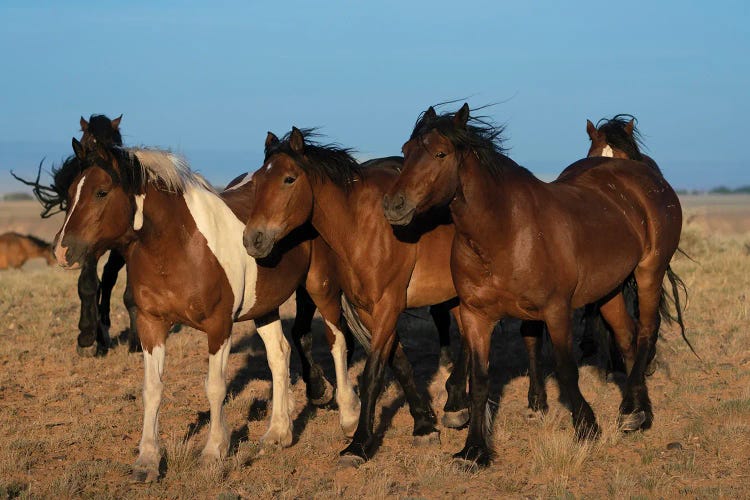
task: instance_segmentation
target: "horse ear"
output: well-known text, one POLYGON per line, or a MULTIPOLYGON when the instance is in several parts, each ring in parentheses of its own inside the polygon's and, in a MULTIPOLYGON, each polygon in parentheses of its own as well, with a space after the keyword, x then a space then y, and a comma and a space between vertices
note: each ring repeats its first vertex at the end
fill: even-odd
POLYGON ((587 119, 587 123, 586 130, 589 137, 592 142, 598 138, 598 131, 595 126, 591 121, 587 119))
POLYGON ((76 157, 80 160, 84 160, 85 154, 83 148, 83 147, 79 141, 75 138, 73 138, 72 141, 72 147, 76 157))
POLYGON ((304 137, 301 131, 297 128, 293 126, 289 141, 291 149, 296 153, 301 154, 304 152, 304 137))
POLYGON ((465 128, 468 122, 470 110, 468 103, 464 103, 464 104, 454 116, 454 124, 459 127, 465 128))
POLYGON ((113 130, 117 131, 119 130, 119 126, 123 115, 121 114, 120 116, 112 120, 111 121, 112 126, 113 130))
POLYGON ((625 125, 624 129, 628 136, 632 137, 635 123, 634 117, 625 125))
POLYGON ((81 115, 80 121, 81 131, 85 133, 87 131, 88 127, 88 123, 81 115))
POLYGON ((269 131, 268 130, 267 135, 265 142, 265 150, 267 151, 273 146, 278 145, 279 141, 278 137, 273 133, 269 131))
POLYGON ((424 118, 429 121, 436 120, 437 116, 435 109, 431 106, 425 111, 424 116, 424 118))

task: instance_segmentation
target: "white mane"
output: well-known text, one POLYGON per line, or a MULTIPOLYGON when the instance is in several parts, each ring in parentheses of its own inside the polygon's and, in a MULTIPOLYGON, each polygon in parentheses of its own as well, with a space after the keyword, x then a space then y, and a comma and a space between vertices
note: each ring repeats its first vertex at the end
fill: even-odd
POLYGON ((123 150, 136 159, 143 170, 144 183, 157 181, 164 184, 164 189, 169 192, 184 193, 188 187, 196 187, 215 192, 209 183, 199 174, 193 171, 187 161, 182 157, 169 151, 143 148, 123 148, 123 150))

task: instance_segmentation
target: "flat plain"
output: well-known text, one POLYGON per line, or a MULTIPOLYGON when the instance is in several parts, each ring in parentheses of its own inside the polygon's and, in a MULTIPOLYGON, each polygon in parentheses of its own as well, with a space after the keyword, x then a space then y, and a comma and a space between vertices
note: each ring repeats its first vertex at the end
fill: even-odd
MULTIPOLYGON (((335 408, 315 408, 307 403, 295 352, 292 356, 295 443, 288 449, 263 450, 258 443, 266 428, 272 388, 263 345, 251 322, 234 325, 226 414, 232 435, 231 454, 221 463, 206 467, 197 460, 207 432, 208 406, 203 387, 208 364, 205 334, 186 327, 171 335, 167 345, 164 397, 159 418, 164 470, 159 483, 131 484, 129 475, 140 437, 142 414, 142 357, 118 345, 105 358, 80 358, 75 351, 79 305, 76 289, 77 272, 46 266, 42 260, 30 261, 21 269, 0 272, 0 497, 193 498, 405 497, 520 498, 623 498, 725 497, 748 498, 750 489, 750 196, 683 196, 685 219, 681 247, 691 258, 677 254, 672 265, 688 286, 689 297, 685 314, 687 334, 703 361, 693 356, 674 326, 662 325, 656 373, 647 380, 656 416, 652 430, 624 435, 615 428, 622 376, 607 376, 597 359, 580 362, 581 389, 596 413, 604 432, 598 441, 579 443, 574 439, 569 414, 559 400, 548 345, 544 351, 551 411, 542 418, 526 412, 527 362, 514 320, 495 330, 491 363, 495 459, 487 470, 467 471, 454 467, 450 455, 462 447, 466 431, 441 428, 441 444, 414 447, 411 438, 412 421, 398 385, 389 378, 376 412, 376 428, 383 440, 376 456, 357 470, 337 467, 338 452, 346 445, 335 408)), ((417 310, 403 317, 399 327, 421 386, 430 392, 438 419, 446 398, 444 384, 449 372, 438 364, 437 338, 426 311, 417 310)), ((11 230, 51 239, 62 221, 60 215, 42 221, 35 202, 0 202, 0 233, 11 230)), ((122 273, 113 300, 111 335, 116 336, 128 319, 121 301, 126 276, 122 273)), ((333 365, 322 334, 322 323, 315 321, 315 355, 333 381, 333 365)), ((356 382, 364 366, 364 354, 358 349, 349 374, 356 382)), ((293 297, 282 309, 286 332, 291 328, 293 297)))

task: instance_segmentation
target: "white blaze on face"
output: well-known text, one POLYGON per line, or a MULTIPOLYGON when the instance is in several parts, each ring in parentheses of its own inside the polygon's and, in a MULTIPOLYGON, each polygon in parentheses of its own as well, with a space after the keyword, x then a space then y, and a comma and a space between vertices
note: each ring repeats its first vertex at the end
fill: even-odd
POLYGON ((602 149, 601 156, 606 157, 613 158, 614 156, 613 150, 609 144, 608 144, 602 149))
POLYGON ((245 225, 234 213, 219 196, 212 192, 198 187, 188 187, 183 196, 188 209, 196 224, 197 228, 206 240, 209 248, 223 269, 234 295, 233 311, 235 319, 247 313, 256 301, 257 265, 254 258, 249 256, 243 244, 243 233, 245 225))
POLYGON ((81 191, 86 177, 84 174, 81 178, 76 188, 76 193, 72 204, 67 214, 58 238, 56 244, 54 254, 59 265, 68 265, 65 256, 68 247, 63 247, 62 243, 65 233, 66 227, 73 213, 80 198, 81 191))
POLYGON ((143 225, 143 208, 145 200, 145 193, 140 195, 135 195, 136 211, 134 216, 133 227, 136 231, 141 229, 143 225))

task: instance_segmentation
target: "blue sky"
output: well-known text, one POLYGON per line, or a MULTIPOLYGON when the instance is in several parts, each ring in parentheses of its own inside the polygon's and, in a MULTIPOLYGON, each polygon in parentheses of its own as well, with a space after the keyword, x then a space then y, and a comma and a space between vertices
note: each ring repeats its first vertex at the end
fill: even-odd
POLYGON ((263 140, 268 129, 280 135, 294 126, 320 126, 330 139, 359 150, 363 158, 398 154, 418 114, 430 104, 467 97, 472 107, 497 102, 489 112, 497 122, 506 123, 510 157, 548 179, 588 151, 585 121, 624 112, 637 116, 649 150, 676 188, 750 185, 747 156, 750 77, 750 4, 740 1, 527 2, 355 1, 219 2, 68 2, 3 0, 0 6, 0 46, 4 48, 0 84, 0 192, 19 190, 7 172, 11 169, 30 175, 42 157, 57 161, 70 152, 70 137, 79 135, 78 118, 95 113, 124 114, 122 128, 127 144, 167 147, 185 154, 194 166, 217 185, 261 165, 263 140))

